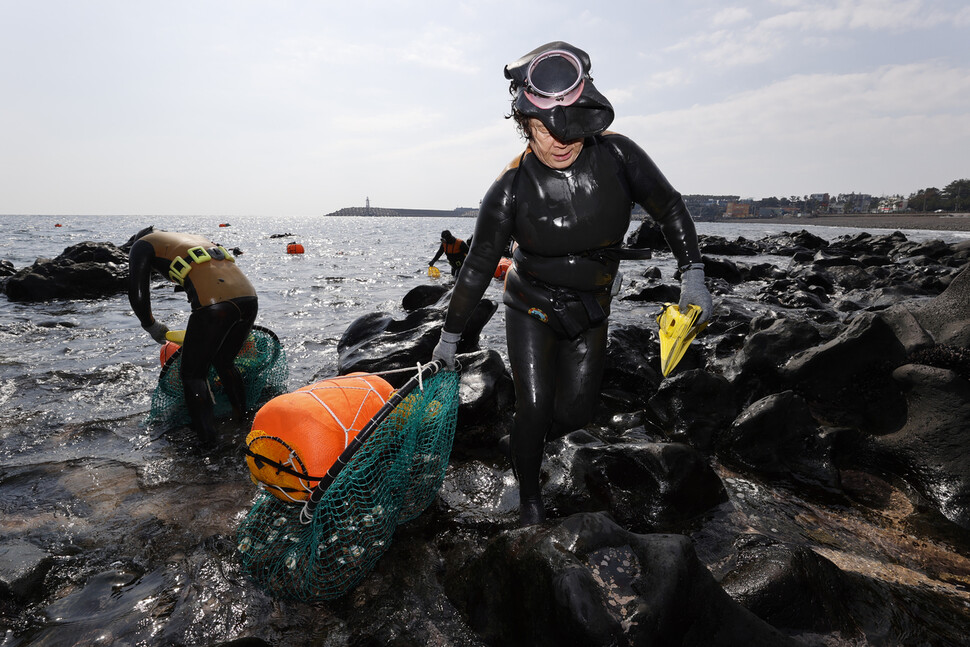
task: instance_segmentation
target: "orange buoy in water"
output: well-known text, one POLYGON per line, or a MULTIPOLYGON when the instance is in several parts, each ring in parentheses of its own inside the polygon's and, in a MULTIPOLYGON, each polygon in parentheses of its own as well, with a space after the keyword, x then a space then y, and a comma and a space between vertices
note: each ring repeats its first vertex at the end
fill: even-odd
POLYGON ((288 254, 304 254, 304 249, 303 245, 295 242, 292 242, 287 245, 287 250, 286 250, 288 254))
POLYGON ((362 373, 356 373, 345 376, 327 379, 274 398, 265 404, 255 415, 252 428, 246 439, 248 450, 246 461, 253 481, 264 486, 271 494, 283 501, 305 501, 317 483, 366 424, 391 396, 394 388, 379 376, 362 373))
POLYGON ((502 257, 499 262, 494 273, 494 278, 501 280, 505 280, 504 279, 512 262, 510 258, 502 257))
POLYGON ((181 348, 181 346, 171 341, 167 341, 161 348, 160 353, 160 362, 163 367, 169 359, 181 348))

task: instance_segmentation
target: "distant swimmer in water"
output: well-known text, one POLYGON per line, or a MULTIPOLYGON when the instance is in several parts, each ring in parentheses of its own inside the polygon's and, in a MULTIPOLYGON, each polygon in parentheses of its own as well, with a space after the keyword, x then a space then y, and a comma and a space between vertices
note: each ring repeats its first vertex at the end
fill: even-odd
POLYGON ((255 290, 227 250, 204 237, 192 234, 161 231, 148 226, 133 237, 129 255, 129 299, 135 315, 143 327, 157 343, 165 344, 168 328, 153 317, 150 299, 150 277, 155 270, 183 288, 192 307, 182 345, 181 378, 192 428, 204 446, 213 446, 216 439, 212 398, 207 380, 210 366, 214 367, 221 380, 236 420, 243 419, 247 411, 245 384, 233 361, 249 335, 257 315, 258 301, 255 290))
POLYGON ((439 248, 433 258, 429 263, 429 267, 434 266, 444 253, 450 266, 453 276, 457 275, 464 262, 466 257, 469 252, 469 246, 464 240, 457 238, 448 230, 443 230, 441 235, 439 248))
POLYGON ((681 289, 679 308, 685 312, 691 303, 700 307, 699 325, 710 317, 712 306, 694 224, 683 200, 647 154, 628 137, 605 131, 615 116, 610 102, 593 87, 588 53, 564 42, 553 42, 536 49, 504 68, 513 97, 511 115, 529 146, 497 178, 484 197, 475 228, 473 244, 454 287, 446 319, 433 358, 454 369, 457 344, 475 306, 479 303, 511 238, 517 243, 504 294, 508 356, 515 386, 515 412, 509 442, 512 465, 519 484, 519 525, 541 523, 545 518, 539 477, 545 442, 589 424, 599 397, 607 343, 607 319, 633 203, 639 204, 658 222, 679 266, 681 289))

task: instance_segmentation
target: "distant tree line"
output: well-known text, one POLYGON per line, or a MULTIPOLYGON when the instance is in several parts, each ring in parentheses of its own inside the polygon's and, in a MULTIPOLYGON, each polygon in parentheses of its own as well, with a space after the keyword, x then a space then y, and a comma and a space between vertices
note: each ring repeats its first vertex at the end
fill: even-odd
POLYGON ((752 214, 779 209, 807 214, 830 213, 834 211, 841 213, 866 213, 881 210, 928 212, 940 211, 955 212, 963 212, 970 211, 970 179, 960 179, 952 182, 941 190, 934 187, 919 190, 907 196, 877 197, 861 194, 842 194, 831 197, 827 194, 781 197, 770 197, 752 201, 752 214))
POLYGON ((952 182, 941 190, 934 187, 922 189, 910 195, 908 199, 909 208, 914 211, 931 212, 939 210, 946 211, 961 212, 970 210, 970 179, 960 179, 952 182))

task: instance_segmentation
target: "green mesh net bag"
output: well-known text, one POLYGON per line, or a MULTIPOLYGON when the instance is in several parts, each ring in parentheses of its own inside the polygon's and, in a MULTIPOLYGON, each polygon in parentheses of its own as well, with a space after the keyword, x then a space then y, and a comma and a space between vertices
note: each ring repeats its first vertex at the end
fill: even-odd
MULTIPOLYGON (((238 551, 243 568, 253 580, 275 598, 314 602, 337 598, 354 588, 373 568, 389 546, 396 527, 420 515, 433 501, 443 481, 452 446, 459 400, 459 375, 452 371, 440 371, 434 362, 421 368, 417 375, 396 391, 367 423, 322 477, 306 473, 295 461, 269 461, 274 470, 288 471, 304 484, 318 480, 305 501, 292 502, 261 487, 250 510, 237 531, 238 551)), ((248 460, 261 461, 250 449, 248 460)))
MULTIPOLYGON (((287 390, 288 368, 285 352, 276 334, 264 327, 255 326, 235 359, 235 364, 242 376, 246 389, 246 400, 249 407, 255 408, 287 390)), ((152 397, 151 408, 147 421, 147 425, 168 429, 189 424, 190 420, 185 403, 183 386, 180 374, 181 352, 180 348, 165 361, 152 397)), ((231 412, 231 406, 214 368, 210 368, 208 380, 214 399, 214 415, 218 418, 228 416, 231 412)))

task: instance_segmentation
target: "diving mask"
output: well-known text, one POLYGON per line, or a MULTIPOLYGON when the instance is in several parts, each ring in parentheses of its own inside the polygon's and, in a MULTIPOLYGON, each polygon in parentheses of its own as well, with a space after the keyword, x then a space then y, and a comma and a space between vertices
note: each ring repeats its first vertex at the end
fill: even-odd
POLYGON ((557 105, 570 106, 581 96, 585 85, 586 76, 581 60, 573 53, 563 49, 553 49, 541 53, 532 60, 527 69, 524 87, 526 97, 532 104, 541 109, 549 109, 557 105))

